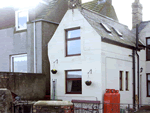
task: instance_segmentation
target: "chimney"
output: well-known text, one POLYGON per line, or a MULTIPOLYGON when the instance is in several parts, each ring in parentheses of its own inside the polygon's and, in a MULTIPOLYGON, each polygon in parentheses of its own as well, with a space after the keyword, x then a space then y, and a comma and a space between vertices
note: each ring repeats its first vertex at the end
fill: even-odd
POLYGON ((68 8, 71 9, 77 8, 77 7, 81 5, 81 0, 68 0, 68 8))
POLYGON ((105 0, 109 3, 112 4, 112 0, 105 0))
POLYGON ((140 4, 139 0, 135 0, 134 4, 133 2, 132 5, 132 29, 135 28, 136 28, 136 24, 140 24, 142 20, 142 7, 143 9, 142 4, 140 4))

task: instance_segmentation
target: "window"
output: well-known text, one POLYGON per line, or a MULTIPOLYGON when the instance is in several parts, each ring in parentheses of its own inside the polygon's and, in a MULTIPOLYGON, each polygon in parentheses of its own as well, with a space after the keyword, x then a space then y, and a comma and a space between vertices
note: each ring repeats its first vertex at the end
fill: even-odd
POLYGON ((111 30, 107 27, 108 26, 103 23, 100 23, 100 25, 104 28, 106 32, 111 33, 111 30))
POLYGON ((147 97, 150 97, 150 74, 147 74, 147 97))
POLYGON ((82 94, 82 71, 80 70, 67 70, 66 73, 66 94, 82 94))
MULTIPOLYGON (((146 60, 149 61, 150 61, 150 49, 146 48, 146 60)), ((146 39, 146 46, 150 47, 150 37, 149 37, 147 38, 146 39)))
POLYGON ((27 54, 24 54, 20 55, 12 55, 11 58, 11 72, 27 72, 27 54))
POLYGON ((122 33, 117 29, 113 27, 112 27, 117 34, 118 36, 122 37, 122 33))
POLYGON ((129 73, 130 72, 126 71, 126 91, 129 91, 129 73))
POLYGON ((120 81, 119 85, 120 87, 120 91, 123 91, 123 71, 120 71, 120 81))
POLYGON ((72 56, 81 55, 81 46, 80 33, 80 29, 79 28, 76 28, 72 29, 66 30, 66 56, 72 56))
POLYGON ((27 24, 26 24, 28 21, 29 20, 28 15, 28 11, 26 10, 18 10, 20 11, 16 11, 16 30, 22 30, 27 28, 27 24))

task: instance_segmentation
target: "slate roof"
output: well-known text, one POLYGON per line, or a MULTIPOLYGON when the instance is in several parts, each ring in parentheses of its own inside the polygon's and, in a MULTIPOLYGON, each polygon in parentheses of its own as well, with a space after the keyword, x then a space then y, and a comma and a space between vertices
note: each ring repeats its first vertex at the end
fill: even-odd
POLYGON ((45 6, 44 10, 42 10, 42 12, 35 18, 38 19, 41 18, 39 19, 44 19, 44 18, 47 14, 48 13, 53 9, 55 4, 56 4, 58 0, 54 0, 50 1, 48 6, 45 6))
POLYGON ((94 1, 84 3, 83 5, 82 3, 82 7, 93 11, 101 14, 111 18, 118 21, 118 19, 113 6, 111 6, 113 5, 109 3, 105 0, 100 0, 102 1, 96 0, 92 0, 94 1))
POLYGON ((138 29, 138 30, 140 34, 141 30, 145 28, 148 23, 150 23, 150 21, 142 21, 139 26, 138 29))
MULTIPOLYGON (((135 47, 136 43, 136 39, 134 34, 128 29, 128 27, 122 24, 121 24, 115 20, 112 19, 106 16, 102 15, 98 13, 85 8, 83 8, 80 10, 82 14, 85 18, 90 24, 97 32, 101 37, 104 37, 111 40, 122 43, 123 44, 129 45, 130 46, 135 47), (100 24, 100 23, 104 23, 111 31, 111 33, 108 33, 100 24), (117 35, 117 34, 112 27, 113 27, 122 33, 122 38, 119 38, 121 37, 117 35)), ((141 44, 140 41, 139 43, 141 44)))
POLYGON ((50 0, 49 2, 49 6, 46 6, 42 12, 35 18, 38 19, 42 19, 49 20, 50 21, 59 23, 60 22, 62 18, 59 17, 63 17, 66 12, 68 9, 68 0, 50 0))
MULTIPOLYGON (((42 3, 40 3, 34 8, 29 8, 29 22, 30 22, 34 21, 32 20, 43 19, 51 21, 58 23, 59 23, 64 15, 64 14, 67 10, 68 9, 67 5, 67 1, 69 0, 42 0, 48 3, 50 4, 48 5, 46 5, 42 3), (57 17, 56 14, 59 14, 57 17)), ((4 8, 0 8, 0 29, 2 29, 10 27, 14 27, 15 25, 15 11, 19 10, 19 8, 11 7, 6 7, 4 8)))

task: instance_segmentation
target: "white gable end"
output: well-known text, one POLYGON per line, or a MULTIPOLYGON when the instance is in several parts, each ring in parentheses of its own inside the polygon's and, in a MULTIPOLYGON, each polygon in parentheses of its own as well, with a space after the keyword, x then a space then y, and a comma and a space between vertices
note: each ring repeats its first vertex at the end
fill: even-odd
MULTIPOLYGON (((57 99, 69 100, 74 99, 79 99, 96 100, 97 98, 102 101, 101 89, 102 91, 101 84, 102 86, 101 81, 102 81, 101 76, 101 38, 100 36, 92 27, 83 16, 78 9, 73 9, 75 10, 68 10, 62 20, 53 36, 48 45, 48 52, 50 63, 50 67, 51 69, 56 68, 58 71, 57 75, 55 75, 51 74, 51 83, 53 79, 57 79, 56 91, 57 93, 57 99), (65 30, 67 29, 74 28, 78 28, 76 27, 80 27, 80 31, 81 49, 81 55, 77 56, 72 56, 66 57, 66 50, 65 46, 66 42, 65 37, 65 30), (73 70, 76 69, 81 69, 82 71, 82 94, 66 94, 65 85, 66 85, 65 70, 73 70), (91 87, 86 86, 85 82, 86 80, 90 80, 93 82, 92 83, 91 87), (88 77, 87 71, 88 73, 90 69, 92 69, 92 74, 88 75, 90 76, 88 77), (53 62, 57 59, 58 59, 58 65, 56 62, 54 68, 53 62), (93 97, 93 93, 95 94, 93 97)), ((52 85, 51 84, 51 89, 52 89, 52 85)))

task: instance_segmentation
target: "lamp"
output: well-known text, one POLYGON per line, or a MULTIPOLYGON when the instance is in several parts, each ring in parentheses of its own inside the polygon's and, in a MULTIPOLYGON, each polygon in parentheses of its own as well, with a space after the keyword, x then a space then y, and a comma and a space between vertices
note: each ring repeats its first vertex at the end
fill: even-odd
POLYGON ((143 69, 141 66, 140 71, 141 74, 143 70, 143 69))

